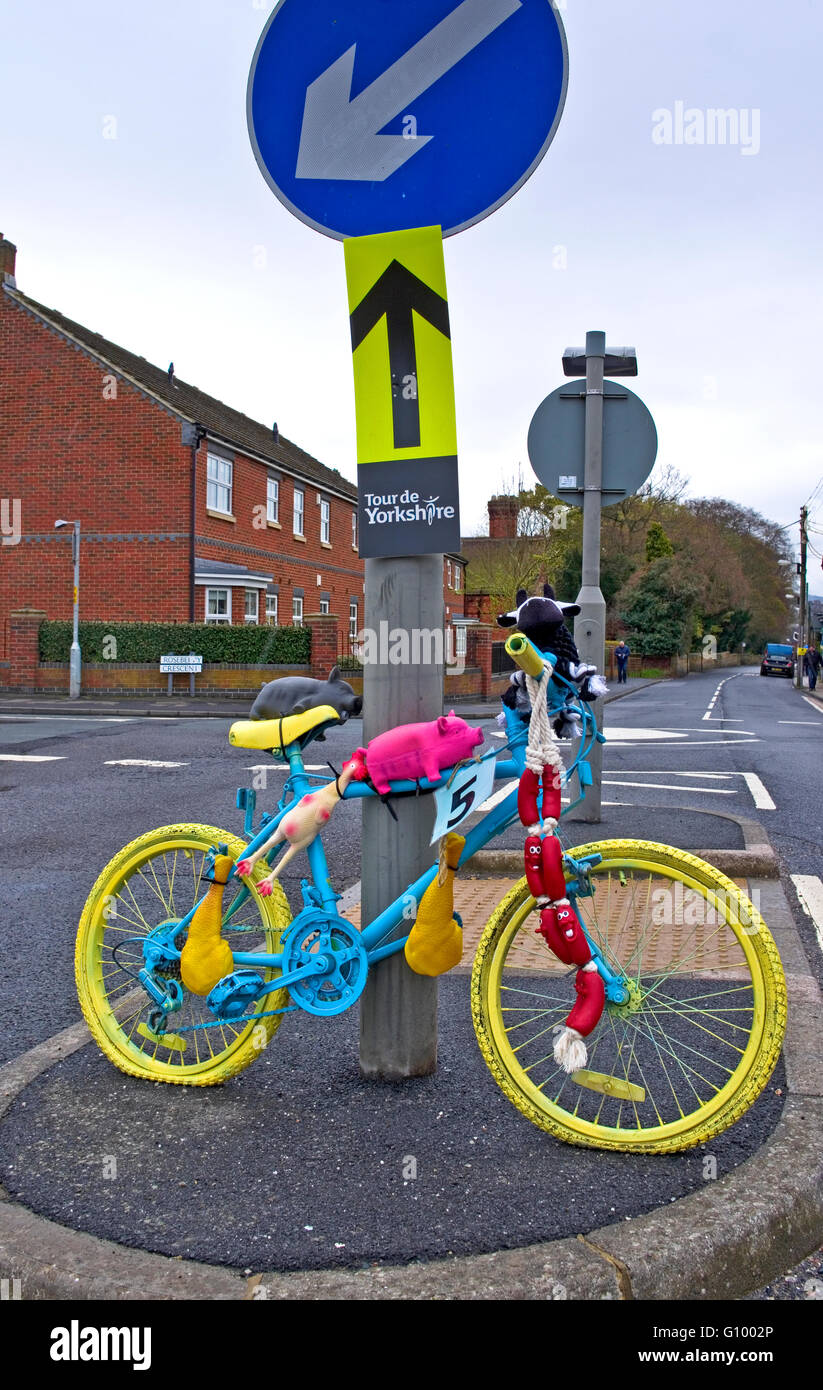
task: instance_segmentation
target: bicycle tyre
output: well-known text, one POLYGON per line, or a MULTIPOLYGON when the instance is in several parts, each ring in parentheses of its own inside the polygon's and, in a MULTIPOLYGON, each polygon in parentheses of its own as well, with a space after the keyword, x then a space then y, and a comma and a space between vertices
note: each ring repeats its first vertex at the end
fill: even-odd
MULTIPOLYGON (((282 1014, 259 1018, 257 1014, 289 1004, 288 990, 275 990, 257 1003, 255 1013, 244 1027, 229 1023, 207 1028, 203 1025, 214 1020, 203 999, 185 990, 181 1011, 169 1015, 169 1035, 180 1040, 176 1027, 193 1025, 185 1035, 185 1052, 177 1045, 165 1047, 138 1031, 155 1005, 135 977, 143 961, 139 939, 162 922, 184 916, 204 893, 203 864, 207 850, 223 842, 234 859, 241 857, 246 843, 231 833, 204 824, 176 824, 152 830, 124 846, 101 872, 83 908, 76 941, 75 972, 79 1002, 92 1035, 104 1054, 123 1072, 142 1079, 189 1085, 217 1085, 247 1067, 270 1041, 282 1021, 282 1014), (128 957, 116 956, 128 946, 128 957)), ((282 887, 277 881, 268 899, 252 892, 222 934, 235 949, 276 951, 291 915, 282 887)), ((263 860, 256 865, 250 880, 255 883, 269 871, 263 860)), ((276 978, 271 968, 263 974, 266 981, 276 978)))
POLYGON ((599 853, 603 860, 590 871, 595 895, 578 899, 578 911, 590 935, 612 966, 628 966, 634 994, 628 1005, 607 1005, 603 1018, 589 1040, 589 1061, 577 1082, 555 1066, 549 1038, 572 1004, 575 969, 561 966, 534 933, 537 919, 525 878, 512 888, 491 916, 478 945, 471 980, 472 1017, 482 1055, 502 1091, 531 1122, 566 1143, 636 1153, 672 1153, 710 1140, 740 1118, 765 1087, 779 1055, 786 1025, 786 985, 777 948, 757 909, 730 879, 697 857, 669 846, 644 841, 612 840, 573 848, 575 859, 599 853), (671 932, 664 934, 667 895, 672 901, 671 932), (635 883, 644 884, 645 900, 638 901, 635 883), (548 959, 524 965, 543 949, 548 959), (510 989, 529 1001, 511 1003, 510 989), (689 995, 690 981, 699 982, 699 993, 689 995), (662 890, 663 896, 652 909, 652 895, 662 890), (654 1090, 649 1076, 656 1069, 654 1090))

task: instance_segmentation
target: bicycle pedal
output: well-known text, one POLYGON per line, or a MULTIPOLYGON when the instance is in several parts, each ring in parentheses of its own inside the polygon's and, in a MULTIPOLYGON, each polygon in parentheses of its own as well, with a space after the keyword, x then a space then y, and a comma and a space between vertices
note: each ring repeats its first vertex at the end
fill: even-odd
POLYGON ((145 1022, 138 1025, 137 1032, 151 1042, 171 1050, 182 1052, 186 1051, 187 1045, 186 1039, 178 1035, 170 1033, 160 1034, 154 1032, 145 1022))
POLYGON ((613 1097, 635 1101, 642 1104, 646 1098, 646 1092, 644 1088, 629 1082, 623 1078, 581 1069, 570 1074, 572 1081, 584 1088, 602 1093, 613 1097))

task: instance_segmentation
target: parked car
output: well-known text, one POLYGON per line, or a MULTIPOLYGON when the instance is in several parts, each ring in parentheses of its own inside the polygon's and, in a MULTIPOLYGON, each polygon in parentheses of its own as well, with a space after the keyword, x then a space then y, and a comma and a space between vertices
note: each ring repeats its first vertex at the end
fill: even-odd
POLYGON ((794 672, 794 657, 793 648, 789 645, 773 643, 767 643, 761 663, 760 675, 765 676, 773 674, 787 676, 792 680, 794 672))

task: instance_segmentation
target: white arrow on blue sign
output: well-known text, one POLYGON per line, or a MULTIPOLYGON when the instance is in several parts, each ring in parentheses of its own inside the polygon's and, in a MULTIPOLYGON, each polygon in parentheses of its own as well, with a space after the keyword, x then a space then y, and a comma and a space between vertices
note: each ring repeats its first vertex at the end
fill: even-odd
POLYGON ((504 203, 533 172, 551 142, 562 114, 568 79, 568 56, 564 28, 551 0, 418 0, 408 5, 389 0, 280 0, 260 37, 249 77, 247 108, 250 138, 261 171, 277 196, 301 221, 338 239, 437 224, 449 236, 475 223, 504 203))

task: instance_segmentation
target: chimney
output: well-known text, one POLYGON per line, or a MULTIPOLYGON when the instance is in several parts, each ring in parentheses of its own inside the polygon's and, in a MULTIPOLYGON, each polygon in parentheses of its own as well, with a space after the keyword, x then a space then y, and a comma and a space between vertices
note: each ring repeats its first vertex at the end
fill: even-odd
POLYGON ((516 497, 503 495, 492 497, 488 502, 489 528, 489 538, 498 540, 515 538, 517 534, 517 522, 519 511, 519 503, 516 497))
POLYGON ((17 248, 0 233, 0 280, 11 285, 16 288, 15 271, 16 254, 17 248))

